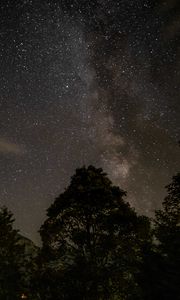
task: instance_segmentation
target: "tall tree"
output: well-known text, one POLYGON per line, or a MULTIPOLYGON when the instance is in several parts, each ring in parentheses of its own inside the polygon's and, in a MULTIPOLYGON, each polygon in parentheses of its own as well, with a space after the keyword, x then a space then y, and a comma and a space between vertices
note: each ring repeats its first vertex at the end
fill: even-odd
POLYGON ((23 247, 18 244, 19 238, 18 231, 13 228, 13 222, 14 222, 13 218, 12 213, 7 210, 8 209, 4 207, 0 209, 0 299, 9 300, 19 299, 23 291, 22 277, 21 266, 23 254, 23 247))
POLYGON ((149 222, 147 218, 143 217, 138 217, 133 209, 123 199, 127 194, 118 187, 113 185, 106 175, 102 170, 90 166, 86 168, 77 169, 75 174, 72 178, 69 187, 55 201, 50 207, 47 212, 48 217, 42 226, 40 230, 42 241, 42 245, 41 259, 42 263, 41 274, 46 287, 44 299, 111 299, 136 299, 138 287, 134 279, 137 272, 141 259, 141 251, 145 242, 149 237, 149 222))
POLYGON ((161 255, 161 259, 163 271, 161 275, 162 299, 180 299, 180 173, 173 177, 172 181, 167 187, 168 196, 164 199, 161 210, 156 211, 155 226, 155 234, 158 241, 159 242, 158 247, 159 252, 161 255))

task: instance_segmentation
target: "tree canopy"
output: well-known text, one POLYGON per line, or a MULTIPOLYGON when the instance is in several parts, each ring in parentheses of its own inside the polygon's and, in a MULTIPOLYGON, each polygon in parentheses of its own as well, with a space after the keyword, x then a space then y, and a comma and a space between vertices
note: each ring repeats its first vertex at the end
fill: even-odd
POLYGON ((23 261, 22 259, 23 255, 23 248, 18 244, 19 238, 18 231, 13 228, 13 224, 14 220, 12 214, 5 206, 0 209, 0 299, 9 300, 19 299, 22 292, 22 274, 21 269, 23 261))
MULTIPOLYGON (((134 276, 138 270, 138 265, 140 261, 142 247, 150 237, 149 230, 150 225, 148 219, 144 217, 138 217, 136 213, 124 199, 126 193, 118 187, 114 186, 103 171, 94 167, 90 166, 77 169, 75 174, 72 178, 69 186, 55 201, 50 207, 47 212, 48 217, 42 226, 40 232, 43 244, 41 258, 46 267, 56 278, 61 279, 61 290, 57 299, 72 299, 72 292, 73 294, 73 299, 116 299, 117 295, 126 299, 135 298, 135 294, 137 287, 134 276), (67 288, 71 285, 71 289, 67 288)), ((42 272, 45 280, 48 275, 42 272)))
POLYGON ((161 256, 161 265, 163 272, 160 277, 161 277, 161 294, 164 298, 162 299, 180 299, 180 250, 180 172, 177 175, 173 177, 172 182, 166 187, 168 195, 165 198, 162 204, 162 209, 157 211, 155 215, 155 236, 158 242, 158 246, 157 247, 158 251, 161 256))
POLYGON ((21 236, 18 231, 13 228, 14 221, 12 213, 5 207, 0 208, 0 299, 11 300, 27 297, 23 299, 46 300, 108 300, 154 300, 158 299, 169 300, 179 300, 180 288, 180 173, 173 177, 172 182, 166 187, 167 195, 162 204, 162 208, 156 211, 153 226, 151 220, 144 216, 139 216, 131 206, 125 201, 126 192, 117 186, 114 186, 102 169, 91 166, 77 169, 65 191, 58 196, 47 211, 47 218, 40 229, 42 244, 41 248, 35 247, 31 241, 21 236))
POLYGON ((165 198, 162 204, 162 209, 157 211, 156 212, 156 217, 155 221, 156 227, 156 236, 165 252, 169 255, 175 251, 180 249, 180 238, 179 240, 180 234, 180 173, 177 174, 177 175, 173 177, 172 182, 167 186, 166 187, 168 194, 165 198))

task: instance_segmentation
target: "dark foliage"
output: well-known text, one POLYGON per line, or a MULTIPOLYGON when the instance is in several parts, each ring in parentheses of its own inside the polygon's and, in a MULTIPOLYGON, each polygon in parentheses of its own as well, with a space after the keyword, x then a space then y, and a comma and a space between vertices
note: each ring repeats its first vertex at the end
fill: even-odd
POLYGON ((141 271, 139 275, 138 280, 142 290, 143 299, 155 300, 158 299, 168 300, 173 299, 173 300, 180 299, 180 174, 173 177, 172 183, 166 187, 168 194, 162 204, 162 209, 155 212, 154 229, 154 236, 155 240, 153 245, 143 254, 143 262, 141 271))
POLYGON ((41 280, 47 282, 44 292, 43 299, 88 299, 117 299, 117 295, 123 299, 137 299, 138 287, 135 281, 135 275, 138 271, 138 267, 141 262, 141 252, 146 242, 150 237, 149 231, 150 225, 148 219, 144 217, 138 217, 133 209, 122 198, 127 194, 117 187, 113 185, 102 170, 90 166, 86 168, 77 169, 75 175, 72 177, 70 185, 55 201, 48 210, 48 218, 40 229, 43 245, 41 255, 41 280), (51 279, 47 280, 50 274, 51 279))
POLYGON ((39 300, 124 300, 155 300, 159 299, 166 300, 180 300, 180 174, 174 176, 171 183, 166 187, 168 193, 162 204, 162 209, 155 212, 154 227, 152 231, 150 220, 146 217, 137 215, 136 213, 124 199, 126 193, 118 187, 114 186, 102 170, 90 166, 77 169, 67 189, 57 198, 47 211, 47 219, 41 227, 40 232, 42 240, 42 246, 39 250, 31 241, 19 235, 18 231, 13 229, 13 221, 12 214, 5 208, 0 209, 0 299, 7 300, 13 300, 20 299, 23 293, 30 299, 39 300))
POLYGON ((21 294, 23 290, 23 275, 21 270, 23 263, 23 254, 24 254, 22 246, 20 246, 18 242, 19 240, 19 236, 17 231, 13 229, 13 220, 12 215, 4 206, 0 211, 0 299, 7 300, 12 300, 19 299, 21 294))
POLYGON ((160 277, 162 287, 161 291, 163 299, 180 299, 180 172, 177 175, 173 177, 172 183, 167 186, 167 190, 168 194, 164 200, 162 210, 156 211, 155 228, 155 235, 159 243, 157 249, 161 256, 163 272, 160 277))

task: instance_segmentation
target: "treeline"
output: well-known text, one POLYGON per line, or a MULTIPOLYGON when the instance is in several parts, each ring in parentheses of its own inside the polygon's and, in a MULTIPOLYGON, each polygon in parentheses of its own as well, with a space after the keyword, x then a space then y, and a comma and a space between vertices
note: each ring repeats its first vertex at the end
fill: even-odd
POLYGON ((180 299, 180 173, 173 177, 172 182, 166 187, 167 195, 162 204, 162 209, 155 212, 155 216, 152 221, 147 216, 138 215, 134 209, 125 201, 126 193, 118 187, 114 186, 102 169, 91 166, 77 169, 68 187, 54 202, 47 210, 47 218, 40 230, 42 246, 28 251, 26 244, 22 242, 22 238, 13 227, 13 215, 5 208, 1 208, 0 215, 0 299, 7 300, 25 299, 42 300, 124 300, 129 299, 170 300, 180 299))

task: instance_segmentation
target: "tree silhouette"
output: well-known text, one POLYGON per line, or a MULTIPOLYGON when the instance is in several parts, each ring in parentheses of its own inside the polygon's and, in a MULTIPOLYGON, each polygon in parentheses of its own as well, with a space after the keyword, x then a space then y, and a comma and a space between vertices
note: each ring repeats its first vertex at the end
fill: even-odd
POLYGON ((156 211, 155 226, 155 235, 159 242, 158 248, 160 253, 162 257, 164 273, 163 271, 162 284, 163 288, 162 291, 164 299, 180 299, 180 236, 180 172, 177 175, 173 177, 172 181, 167 187, 168 196, 164 199, 161 210, 156 211))
POLYGON ((7 210, 8 209, 4 207, 0 209, 0 299, 9 300, 19 299, 22 292, 22 277, 21 268, 23 253, 23 248, 18 243, 19 238, 17 230, 13 229, 13 222, 14 222, 13 218, 12 213, 7 210))
POLYGON ((135 275, 138 271, 138 266, 141 261, 141 252, 146 240, 149 238, 149 222, 147 218, 143 217, 138 217, 133 209, 123 199, 127 194, 118 187, 113 185, 102 170, 90 166, 86 168, 77 169, 75 175, 71 178, 71 182, 68 188, 55 201, 50 207, 47 212, 48 217, 42 226, 40 230, 42 241, 42 249, 40 258, 42 262, 39 281, 40 291, 44 299, 108 299, 121 299, 138 299, 138 287, 135 281, 135 275))

